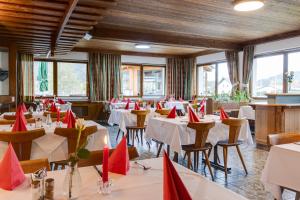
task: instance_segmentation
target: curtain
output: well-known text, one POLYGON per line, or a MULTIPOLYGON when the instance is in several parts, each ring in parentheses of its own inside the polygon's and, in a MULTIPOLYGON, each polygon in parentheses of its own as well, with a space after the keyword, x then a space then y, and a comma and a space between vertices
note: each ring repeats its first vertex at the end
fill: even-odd
POLYGON ((121 57, 121 55, 105 54, 97 52, 90 52, 89 55, 89 71, 90 93, 90 97, 92 101, 105 101, 109 100, 114 97, 115 99, 120 93, 120 87, 121 83, 120 79, 121 57))
POLYGON ((232 85, 232 89, 231 94, 235 94, 236 91, 239 90, 239 66, 238 51, 226 51, 225 54, 227 61, 228 71, 230 80, 232 85))
POLYGON ((39 88, 41 92, 49 91, 48 90, 48 62, 43 62, 42 60, 39 64, 38 68, 38 72, 37 79, 39 82, 39 88))
POLYGON ((166 67, 167 75, 167 94, 170 95, 174 95, 175 98, 191 99, 193 97, 191 96, 195 94, 195 88, 196 62, 196 58, 168 58, 167 61, 167 69, 166 67))
POLYGON ((244 47, 243 52, 243 68, 242 85, 242 90, 246 92, 247 95, 249 95, 249 82, 252 72, 253 63, 254 55, 254 47, 255 46, 252 45, 244 47))
POLYGON ((17 86, 18 98, 18 103, 23 102, 30 102, 34 100, 34 81, 33 62, 33 55, 31 54, 19 54, 18 57, 18 65, 17 72, 18 82, 17 86))

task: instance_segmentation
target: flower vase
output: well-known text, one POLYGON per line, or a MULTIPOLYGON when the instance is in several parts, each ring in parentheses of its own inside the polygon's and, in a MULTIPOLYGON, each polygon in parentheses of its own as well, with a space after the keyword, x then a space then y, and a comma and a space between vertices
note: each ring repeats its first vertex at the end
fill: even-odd
POLYGON ((292 91, 291 90, 292 83, 290 82, 288 82, 288 92, 292 91))
POLYGON ((76 199, 79 197, 81 188, 81 177, 76 163, 73 167, 70 163, 67 167, 66 171, 66 175, 64 181, 64 185, 63 192, 65 197, 70 200, 76 199))

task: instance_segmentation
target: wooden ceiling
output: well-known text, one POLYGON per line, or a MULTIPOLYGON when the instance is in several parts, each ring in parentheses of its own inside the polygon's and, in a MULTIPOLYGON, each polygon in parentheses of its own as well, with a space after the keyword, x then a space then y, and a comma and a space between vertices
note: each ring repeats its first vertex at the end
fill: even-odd
POLYGON ((232 0, 0 0, 0 39, 16 42, 20 51, 44 55, 48 53, 63 54, 68 52, 74 48, 101 50, 132 52, 141 51, 131 48, 133 44, 146 42, 156 48, 141 52, 152 54, 166 54, 179 55, 191 54, 195 55, 210 52, 221 51, 231 49, 242 49, 243 45, 260 43, 300 35, 300 0, 265 0, 265 5, 262 9, 251 12, 237 12, 233 10, 232 0), (89 41, 80 40, 87 31, 92 31, 93 40, 89 41))

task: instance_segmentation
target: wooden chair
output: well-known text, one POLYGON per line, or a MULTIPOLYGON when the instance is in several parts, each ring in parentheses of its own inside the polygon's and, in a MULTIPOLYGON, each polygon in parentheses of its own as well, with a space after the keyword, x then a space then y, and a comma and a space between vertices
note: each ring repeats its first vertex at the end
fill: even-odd
POLYGON ((272 146, 276 145, 285 144, 296 142, 300 142, 300 133, 280 133, 276 134, 272 134, 268 135, 268 139, 267 137, 269 147, 272 146))
POLYGON ((158 113, 163 116, 167 116, 170 112, 170 109, 160 109, 162 110, 157 110, 154 112, 158 113))
POLYGON ((41 137, 46 134, 44 129, 36 129, 35 130, 16 132, 0 132, 0 141, 9 142, 7 143, 12 143, 12 145, 19 160, 20 161, 26 160, 30 160, 31 151, 32 141, 37 138, 41 137))
POLYGON ((199 161, 199 152, 203 153, 205 157, 205 162, 209 169, 212 179, 213 181, 214 179, 210 163, 209 158, 210 153, 212 148, 212 146, 210 143, 206 143, 206 142, 210 129, 215 126, 215 122, 209 122, 203 123, 199 122, 201 123, 190 123, 189 122, 188 127, 195 130, 196 134, 195 143, 193 144, 186 145, 182 145, 182 149, 186 152, 188 159, 188 168, 192 167, 191 166, 191 153, 194 153, 194 171, 196 171, 197 173, 199 161))
MULTIPOLYGON (((52 121, 56 121, 57 117, 57 112, 45 111, 43 114, 43 116, 47 117, 48 114, 50 114, 50 116, 52 120, 52 121)), ((62 121, 66 114, 66 112, 60 112, 60 117, 61 121, 62 121)))
POLYGON ((147 110, 131 110, 131 113, 137 116, 137 122, 135 126, 128 126, 126 127, 127 133, 127 138, 129 143, 130 134, 132 138, 132 144, 134 147, 134 141, 136 136, 138 139, 138 132, 140 132, 141 142, 143 146, 143 133, 146 127, 145 125, 145 121, 147 114, 151 111, 147 110))
MULTIPOLYGON (((77 130, 74 128, 56 128, 54 132, 54 134, 62 136, 67 138, 68 142, 68 153, 70 154, 75 152, 78 135, 78 130, 77 130)), ((82 132, 81 139, 79 144, 82 145, 84 141, 86 141, 88 136, 97 132, 97 126, 88 126, 90 127, 86 127, 84 131, 82 132)))
MULTIPOLYGON (((158 149, 156 157, 159 157, 161 150, 164 144, 164 143, 155 139, 151 139, 155 142, 156 142, 156 144, 158 147, 158 149)), ((162 110, 157 110, 154 112, 158 113, 162 116, 167 116, 170 112, 172 110, 168 109, 160 109, 162 110)))
POLYGON ((48 170, 46 171, 50 171, 50 166, 48 160, 49 159, 37 159, 35 160, 31 160, 21 161, 20 163, 23 170, 25 174, 36 172, 38 170, 45 167, 48 170))
POLYGON ((239 146, 242 142, 238 140, 240 132, 241 127, 244 122, 245 124, 245 120, 244 119, 230 118, 222 121, 222 123, 228 125, 229 127, 229 138, 228 140, 220 141, 216 144, 219 146, 223 147, 224 168, 225 170, 225 177, 227 180, 227 174, 228 174, 227 170, 228 150, 229 147, 236 147, 239 157, 241 161, 246 174, 248 174, 247 169, 242 156, 239 146))
MULTIPOLYGON (((3 115, 3 119, 10 120, 16 120, 16 115, 3 115)), ((26 120, 27 119, 33 118, 32 114, 24 114, 26 120)))
MULTIPOLYGON (((15 120, 12 120, 0 119, 0 125, 13 125, 15 122, 15 120)), ((30 119, 26 119, 27 123, 31 124, 35 123, 35 119, 33 118, 28 118, 30 119)))

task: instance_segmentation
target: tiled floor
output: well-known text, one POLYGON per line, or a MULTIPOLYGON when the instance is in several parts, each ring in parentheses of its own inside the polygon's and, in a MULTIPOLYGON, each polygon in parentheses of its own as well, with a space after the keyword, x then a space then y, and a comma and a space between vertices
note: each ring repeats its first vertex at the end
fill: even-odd
MULTIPOLYGON (((260 181, 261 172, 263 168, 268 155, 268 152, 264 150, 258 149, 253 145, 248 146, 242 144, 241 149, 248 171, 248 175, 246 176, 242 166, 235 148, 229 149, 229 156, 228 165, 232 168, 231 172, 228 177, 226 182, 224 172, 217 170, 213 170, 215 178, 215 182, 245 197, 252 200, 273 200, 271 194, 265 191, 261 182, 260 181)), ((156 145, 153 143, 149 152, 147 145, 136 144, 140 155, 140 159, 145 159, 155 157, 157 150, 156 145)), ((110 133, 110 137, 113 148, 117 145, 116 138, 118 127, 108 127, 110 133)), ((294 193, 290 192, 284 192, 284 200, 291 200, 295 198, 294 193)), ((198 174, 206 175, 202 165, 199 165, 198 174)), ((185 165, 186 165, 186 161, 185 163, 181 157, 179 163, 185 165)), ((207 168, 206 167, 207 176, 210 180, 210 176, 207 168)), ((219 157, 222 157, 222 150, 220 149, 219 157)))

